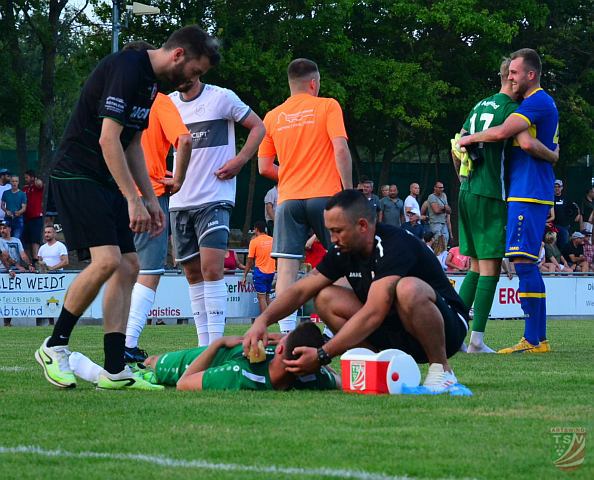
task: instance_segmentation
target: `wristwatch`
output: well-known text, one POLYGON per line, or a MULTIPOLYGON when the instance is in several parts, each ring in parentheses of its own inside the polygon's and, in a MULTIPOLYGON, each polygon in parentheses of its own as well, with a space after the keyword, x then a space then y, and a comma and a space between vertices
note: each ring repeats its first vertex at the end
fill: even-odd
POLYGON ((328 353, 321 347, 317 350, 317 352, 318 360, 321 366, 327 365, 331 363, 332 359, 328 353))

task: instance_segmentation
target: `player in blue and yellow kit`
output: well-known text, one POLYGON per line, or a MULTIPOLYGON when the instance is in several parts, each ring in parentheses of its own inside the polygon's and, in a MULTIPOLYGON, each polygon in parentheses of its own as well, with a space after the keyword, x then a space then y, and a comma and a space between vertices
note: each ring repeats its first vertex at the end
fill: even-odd
POLYGON ((524 336, 518 344, 501 350, 497 353, 542 353, 551 351, 546 336, 546 297, 544 283, 536 263, 548 213, 553 203, 554 164, 558 158, 558 112, 553 99, 540 87, 541 61, 537 53, 530 49, 521 49, 512 54, 509 75, 513 91, 524 98, 522 104, 502 125, 462 138, 459 143, 462 148, 472 143, 500 141, 517 135, 525 130, 542 143, 524 142, 518 136, 514 142, 510 165, 510 179, 508 199, 508 217, 506 239, 506 256, 514 262, 519 279, 519 295, 526 318, 524 336))

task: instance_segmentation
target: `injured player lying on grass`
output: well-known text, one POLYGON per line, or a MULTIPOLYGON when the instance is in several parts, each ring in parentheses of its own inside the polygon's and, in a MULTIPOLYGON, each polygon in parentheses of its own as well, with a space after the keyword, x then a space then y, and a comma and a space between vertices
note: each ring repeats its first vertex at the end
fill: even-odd
MULTIPOLYGON (((179 390, 288 390, 293 389, 324 390, 337 389, 341 387, 340 378, 332 369, 326 366, 311 375, 297 376, 287 371, 283 362, 287 359, 295 359, 291 352, 298 346, 307 346, 318 348, 323 344, 322 336, 317 326, 311 323, 302 323, 294 331, 287 335, 270 334, 265 359, 258 363, 251 363, 243 354, 242 337, 236 336, 222 337, 209 346, 171 352, 148 357, 135 374, 154 384, 174 386, 179 390)), ((73 352, 70 356, 70 366, 74 373, 82 379, 96 383, 102 368, 79 352, 73 352)))

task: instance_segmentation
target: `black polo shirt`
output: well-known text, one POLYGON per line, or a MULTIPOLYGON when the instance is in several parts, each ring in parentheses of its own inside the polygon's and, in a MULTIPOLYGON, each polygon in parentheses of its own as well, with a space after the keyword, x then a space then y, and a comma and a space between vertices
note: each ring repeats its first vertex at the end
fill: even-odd
POLYGON ((130 50, 112 54, 101 60, 84 85, 79 99, 71 116, 58 150, 51 174, 53 178, 85 178, 105 183, 114 182, 104 160, 99 142, 103 118, 110 118, 124 126, 120 138, 123 149, 127 148, 136 133, 147 128, 150 109, 157 93, 157 81, 151 65, 147 51, 136 51, 130 50))
POLYGON ((366 302, 371 283, 387 276, 416 277, 429 284, 452 307, 468 319, 468 310, 452 286, 445 274, 439 261, 430 249, 421 241, 409 232, 401 228, 383 224, 377 224, 376 229, 374 250, 371 256, 367 258, 349 253, 342 253, 335 247, 331 247, 316 269, 323 275, 333 281, 345 276, 362 304, 366 302))

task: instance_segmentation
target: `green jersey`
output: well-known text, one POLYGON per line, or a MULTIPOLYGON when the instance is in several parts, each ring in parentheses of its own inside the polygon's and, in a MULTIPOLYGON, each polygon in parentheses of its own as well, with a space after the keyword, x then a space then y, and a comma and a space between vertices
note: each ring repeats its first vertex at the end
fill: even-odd
MULTIPOLYGON (((203 390, 273 390, 269 375, 269 363, 274 357, 274 347, 266 347, 266 361, 252 364, 243 355, 243 349, 242 344, 232 348, 223 347, 219 348, 209 368, 205 370, 202 381, 203 390)), ((158 383, 166 385, 175 385, 187 368, 208 347, 201 347, 192 349, 167 353, 160 356, 155 367, 155 373, 158 383)), ((334 377, 327 369, 322 368, 318 373, 304 376, 298 377, 291 388, 298 389, 323 390, 330 389, 336 389, 336 382, 334 377)))
MULTIPOLYGON (((484 142, 481 151, 481 159, 474 163, 474 167, 469 176, 461 185, 461 190, 477 195, 493 198, 506 201, 505 180, 505 163, 507 142, 484 142)), ((462 128, 472 134, 503 123, 509 115, 515 111, 519 105, 504 93, 498 93, 490 97, 484 99, 477 103, 468 116, 462 128)))

